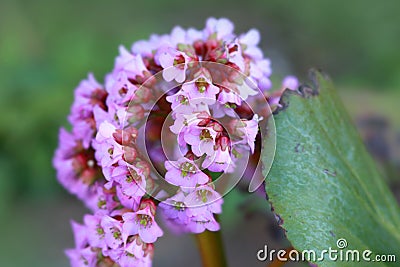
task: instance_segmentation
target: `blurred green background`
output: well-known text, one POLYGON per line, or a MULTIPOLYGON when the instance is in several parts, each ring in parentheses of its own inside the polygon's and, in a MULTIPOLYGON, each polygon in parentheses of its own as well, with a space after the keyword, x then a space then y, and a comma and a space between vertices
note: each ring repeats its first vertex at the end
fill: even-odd
MULTIPOLYGON (((0 0, 0 219, 0 252, 1 266, 69 266, 62 250, 73 245, 68 219, 80 220, 84 210, 79 202, 69 195, 57 184, 51 160, 57 141, 58 127, 65 125, 75 86, 92 71, 100 82, 104 74, 111 70, 118 46, 123 44, 129 47, 134 41, 148 37, 152 33, 168 33, 174 25, 202 28, 207 17, 227 17, 235 23, 237 34, 253 27, 259 29, 262 35, 261 45, 266 55, 271 58, 276 80, 289 72, 305 80, 309 67, 321 68, 332 77, 370 150, 375 156, 395 194, 399 192, 400 132, 400 16, 400 1, 346 0, 311 0, 301 1, 274 0, 242 1, 224 0, 218 2, 207 0, 193 2, 185 1, 60 1, 40 0, 34 1, 0 0)), ((227 251, 233 266, 240 266, 244 262, 255 261, 255 253, 275 231, 268 232, 277 225, 268 226, 268 211, 259 211, 246 201, 233 196, 238 207, 230 212, 239 218, 236 224, 227 228, 227 233, 251 225, 251 234, 240 233, 238 245, 228 245, 227 251), (240 242, 252 243, 244 252, 240 242), (235 256, 237 250, 243 251, 235 256)), ((155 266, 180 266, 186 263, 186 258, 199 260, 190 237, 166 237, 178 247, 174 250, 168 247, 167 240, 156 244, 155 266), (187 250, 184 257, 178 257, 180 248, 187 250)), ((229 224, 231 218, 222 223, 229 224)))

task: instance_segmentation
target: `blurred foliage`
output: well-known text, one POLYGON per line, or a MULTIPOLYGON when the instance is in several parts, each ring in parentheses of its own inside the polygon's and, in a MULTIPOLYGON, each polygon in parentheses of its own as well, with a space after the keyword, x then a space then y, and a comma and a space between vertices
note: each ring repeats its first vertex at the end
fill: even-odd
POLYGON ((316 0, 298 1, 232 1, 224 0, 219 2, 204 0, 195 4, 178 0, 162 1, 52 1, 48 0, 28 1, 2 0, 0 4, 0 122, 2 126, 0 132, 0 197, 49 196, 63 192, 56 182, 51 160, 57 141, 57 132, 60 125, 66 125, 66 116, 72 103, 73 89, 91 70, 101 82, 105 73, 111 69, 119 44, 130 45, 133 41, 147 37, 152 33, 166 33, 175 25, 202 28, 206 18, 210 16, 231 18, 236 25, 237 32, 245 31, 253 27, 260 29, 262 36, 262 48, 272 60, 275 74, 293 73, 302 77, 310 67, 315 66, 323 69, 332 76, 339 88, 366 88, 379 91, 400 90, 400 54, 397 47, 400 42, 399 16, 400 5, 399 1, 320 1, 316 0))

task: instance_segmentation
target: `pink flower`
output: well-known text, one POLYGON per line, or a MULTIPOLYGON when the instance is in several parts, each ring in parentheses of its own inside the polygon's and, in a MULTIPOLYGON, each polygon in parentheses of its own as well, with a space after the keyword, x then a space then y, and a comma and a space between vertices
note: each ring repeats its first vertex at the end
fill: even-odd
POLYGON ((226 172, 228 173, 233 171, 235 166, 230 154, 229 142, 229 138, 227 137, 221 137, 218 143, 218 147, 215 151, 215 153, 211 155, 206 157, 203 162, 202 167, 214 172, 226 172))
POLYGON ((260 35, 259 31, 255 29, 250 29, 247 33, 243 34, 239 37, 239 42, 243 47, 244 45, 244 53, 253 59, 257 60, 262 59, 263 55, 263 53, 259 47, 258 48, 258 44, 260 41, 260 35))
POLYGON ((183 28, 179 26, 175 26, 172 30, 170 36, 171 47, 172 46, 177 46, 178 44, 182 44, 187 43, 186 32, 183 28))
POLYGON ((105 215, 109 214, 113 211, 120 207, 121 204, 119 199, 116 199, 116 192, 105 189, 105 185, 98 185, 97 188, 97 193, 95 198, 94 199, 94 204, 95 208, 93 209, 95 213, 101 215, 105 215))
POLYGON ((218 102, 222 104, 230 103, 235 105, 240 106, 242 102, 241 99, 237 93, 231 90, 221 90, 220 94, 218 96, 218 102))
POLYGON ((282 87, 286 89, 287 88, 291 90, 296 90, 298 88, 299 84, 298 79, 294 76, 287 76, 283 79, 282 83, 282 87))
POLYGON ((206 230, 212 231, 216 231, 220 230, 220 226, 219 224, 211 213, 204 213, 197 216, 191 217, 191 221, 188 225, 188 229, 193 233, 201 233, 205 231, 206 230))
POLYGON ((185 81, 187 65, 191 60, 189 56, 184 53, 179 51, 172 48, 167 48, 159 50, 156 56, 156 60, 158 59, 159 63, 163 68, 163 78, 168 82, 173 81, 171 80, 176 80, 176 82, 181 83, 185 81))
POLYGON ((122 249, 121 250, 121 255, 119 256, 118 263, 120 267, 133 267, 131 266, 140 267, 150 267, 152 262, 151 259, 151 253, 149 253, 145 254, 145 252, 143 248, 143 245, 139 244, 136 240, 133 240, 133 241, 129 243, 122 249))
POLYGON ((204 186, 199 186, 192 192, 187 195, 185 199, 185 203, 189 208, 189 216, 195 216, 207 212, 216 213, 218 214, 222 212, 222 207, 223 201, 222 196, 209 185, 202 185, 204 186))
POLYGON ((222 196, 209 186, 205 185, 206 186, 200 186, 186 196, 183 202, 186 207, 185 211, 185 215, 188 216, 188 220, 184 222, 187 231, 194 233, 200 233, 206 230, 214 231, 218 231, 220 227, 214 216, 215 213, 221 213, 222 211, 221 207, 223 203, 222 196))
POLYGON ((209 177, 199 169, 193 161, 187 158, 183 157, 177 161, 169 161, 165 162, 165 166, 167 170, 165 176, 165 180, 174 185, 189 188, 194 188, 198 184, 204 184, 209 181, 209 177))
POLYGON ((72 267, 96 267, 97 265, 97 252, 92 250, 90 246, 85 248, 69 249, 65 251, 66 255, 70 259, 70 263, 72 267))
POLYGON ((75 195, 82 200, 88 205, 97 191, 92 190, 92 185, 98 177, 98 172, 99 170, 94 158, 93 151, 90 149, 84 149, 81 140, 77 140, 76 137, 66 131, 65 129, 61 128, 59 135, 59 146, 56 151, 53 160, 53 164, 56 169, 58 181, 71 193, 75 195))
POLYGON ((185 114, 189 114, 193 112, 195 108, 195 106, 193 102, 192 102, 188 93, 182 90, 179 90, 176 94, 172 95, 166 97, 166 99, 170 104, 171 102, 171 108, 174 112, 175 114, 180 113, 185 114))
POLYGON ((74 221, 71 221, 71 225, 73 230, 75 242, 75 246, 78 248, 82 248, 86 247, 88 240, 87 228, 83 225, 79 224, 74 221))
POLYGON ((178 232, 185 232, 200 233, 207 229, 211 231, 215 231, 219 230, 219 224, 215 219, 213 214, 222 212, 221 208, 223 201, 221 195, 208 185, 200 186, 186 196, 184 192, 180 191, 174 196, 163 201, 159 205, 163 212, 163 216, 167 221, 169 225, 178 232))
POLYGON ((71 119, 78 115, 83 115, 83 117, 87 117, 84 115, 89 115, 94 105, 104 106, 104 101, 108 94, 104 91, 104 87, 99 83, 97 81, 92 73, 89 73, 87 80, 82 80, 76 89, 74 94, 75 98, 72 107, 71 112, 72 110, 71 119))
POLYGON ((102 216, 100 215, 90 215, 88 214, 84 216, 84 221, 86 228, 88 238, 88 242, 91 247, 94 247, 106 249, 106 246, 104 238, 105 238, 105 232, 102 226, 101 227, 101 222, 102 216))
POLYGON ((213 117, 216 118, 221 118, 225 116, 226 115, 232 117, 237 117, 237 114, 236 114, 234 109, 241 105, 242 101, 240 97, 237 93, 232 90, 226 90, 224 89, 219 93, 217 101, 212 107, 213 113, 213 117))
POLYGON ((186 83, 182 85, 182 91, 188 94, 189 99, 192 104, 199 104, 204 103, 202 104, 210 105, 214 104, 216 100, 216 96, 220 90, 217 86, 213 85, 210 80, 203 75, 194 80, 186 83))
POLYGON ((162 209, 164 217, 169 220, 176 224, 182 225, 182 227, 187 226, 185 225, 189 222, 190 216, 187 212, 187 206, 185 202, 185 196, 183 192, 179 191, 176 195, 163 201, 158 205, 162 209))
POLYGON ((189 114, 175 114, 175 118, 174 123, 170 128, 171 132, 175 134, 183 133, 187 131, 187 126, 192 125, 197 125, 201 122, 210 119, 209 110, 204 110, 206 111, 197 112, 189 114))
POLYGON ((152 213, 150 205, 146 205, 145 207, 135 212, 127 212, 122 215, 124 223, 123 224, 123 228, 124 240, 126 240, 129 236, 138 234, 143 241, 147 243, 154 243, 157 239, 159 237, 163 235, 163 232, 160 227, 156 223, 154 218, 154 214, 152 213))
POLYGON ((241 124, 238 128, 238 129, 241 133, 242 137, 242 140, 238 143, 243 143, 247 144, 250 149, 251 153, 254 153, 255 140, 259 130, 258 125, 262 118, 259 118, 257 114, 255 114, 252 119, 253 120, 241 120, 241 124))
POLYGON ((88 244, 88 235, 86 226, 79 224, 75 222, 72 222, 72 226, 75 239, 75 248, 66 250, 65 252, 70 261, 72 267, 76 267, 89 266, 95 267, 97 260, 97 254, 88 244))
MULTIPOLYGON (((185 136, 188 132, 192 126, 198 125, 200 123, 205 123, 209 121, 210 120, 209 109, 199 112, 190 113, 189 115, 180 113, 174 114, 175 115, 175 119, 174 123, 170 128, 171 132, 177 135, 177 141, 179 146, 184 150, 187 145, 185 140, 185 136)), ((207 107, 208 109, 208 106, 204 106, 207 107)))
POLYGON ((136 42, 132 45, 132 49, 131 49, 134 54, 139 54, 143 56, 141 57, 154 57, 153 52, 156 51, 162 47, 169 46, 171 46, 171 40, 170 36, 166 34, 164 35, 163 35, 151 34, 149 40, 140 40, 136 42))
POLYGON ((108 107, 108 111, 106 111, 102 109, 97 106, 95 108, 94 106, 93 113, 94 119, 96 126, 97 131, 99 126, 103 121, 109 121, 113 122, 112 118, 109 112, 113 109, 110 107, 108 107))
POLYGON ((229 62, 233 63, 238 67, 241 72, 245 72, 245 60, 243 56, 241 45, 239 44, 238 40, 234 40, 236 41, 230 43, 226 45, 226 48, 228 52, 228 58, 229 62))
POLYGON ((100 224, 104 231, 104 239, 107 246, 112 249, 116 249, 120 247, 124 243, 122 235, 122 223, 119 221, 109 216, 103 216, 100 224))
POLYGON ((68 118, 73 127, 73 133, 77 138, 82 140, 82 143, 85 148, 89 147, 91 139, 96 130, 95 123, 93 117, 93 109, 96 107, 100 107, 101 109, 105 109, 105 102, 107 97, 107 93, 104 89, 102 85, 97 82, 92 73, 90 73, 87 79, 82 81, 75 90, 75 99, 71 109, 71 113, 68 118))
POLYGON ((115 186, 116 190, 116 194, 121 205, 129 209, 136 210, 140 204, 142 197, 140 194, 134 195, 136 196, 129 196, 125 194, 123 190, 121 184, 120 186, 119 184, 115 186))
POLYGON ((110 180, 118 183, 121 187, 122 191, 126 196, 135 197, 141 197, 145 194, 146 182, 145 177, 142 170, 139 169, 134 166, 123 161, 119 161, 119 165, 112 169, 110 180))
POLYGON ((232 22, 225 18, 217 19, 213 18, 209 18, 206 22, 206 27, 204 31, 207 36, 211 35, 216 34, 217 39, 229 40, 230 39, 234 36, 233 34, 234 26, 232 22))
POLYGON ((191 145, 192 152, 199 157, 203 155, 203 154, 212 155, 214 154, 214 150, 215 140, 218 133, 211 127, 202 127, 191 125, 188 130, 184 135, 184 139, 187 144, 191 145))
MULTIPOLYGON (((97 161, 99 165, 103 167, 103 170, 109 169, 112 165, 121 160, 124 153, 122 145, 116 142, 115 138, 113 136, 117 129, 114 125, 106 121, 100 124, 99 129, 94 142, 93 141, 93 145, 96 150, 95 155, 97 161)), ((110 178, 106 176, 107 179, 110 178)))
MULTIPOLYGON (((169 36, 168 45, 171 47, 182 47, 182 45, 190 44, 196 41, 204 39, 204 35, 202 31, 191 28, 190 28, 186 30, 179 26, 175 26, 172 30, 169 36)), ((162 44, 165 46, 166 44, 167 43, 162 44)), ((183 49, 178 49, 181 50, 183 49)))
POLYGON ((121 46, 119 48, 120 55, 116 58, 115 62, 114 73, 116 74, 122 71, 129 77, 132 78, 136 78, 137 75, 141 76, 145 75, 144 74, 147 70, 146 66, 145 66, 141 55, 135 55, 128 51, 125 47, 121 46))
POLYGON ((272 84, 269 78, 272 72, 271 68, 271 64, 270 60, 265 58, 265 59, 256 60, 256 61, 250 63, 250 77, 255 80, 256 83, 259 89, 263 91, 269 90, 271 88, 272 84))
POLYGON ((238 94, 242 100, 247 100, 249 96, 254 96, 260 93, 257 87, 254 87, 255 84, 248 79, 246 79, 244 83, 239 86, 238 85, 237 91, 238 89, 238 94))
POLYGON ((109 106, 113 104, 121 105, 125 105, 127 103, 135 97, 135 93, 138 89, 138 87, 132 83, 129 79, 128 74, 124 71, 120 71, 106 77, 106 88, 109 93, 109 97, 107 99, 107 105, 109 106))

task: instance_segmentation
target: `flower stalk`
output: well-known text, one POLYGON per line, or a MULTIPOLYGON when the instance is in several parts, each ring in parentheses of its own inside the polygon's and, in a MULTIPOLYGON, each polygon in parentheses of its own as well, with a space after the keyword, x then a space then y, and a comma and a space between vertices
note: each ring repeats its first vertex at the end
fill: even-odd
POLYGON ((203 265, 203 267, 223 267, 227 266, 222 242, 221 231, 217 231, 213 232, 207 230, 200 234, 195 235, 196 240, 200 253, 203 265))

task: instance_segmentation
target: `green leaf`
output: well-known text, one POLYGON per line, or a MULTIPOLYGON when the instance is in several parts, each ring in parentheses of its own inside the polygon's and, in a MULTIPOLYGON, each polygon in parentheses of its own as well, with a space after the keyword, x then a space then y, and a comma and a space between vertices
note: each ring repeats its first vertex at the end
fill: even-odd
MULTIPOLYGON (((400 258, 400 210, 392 194, 384 182, 373 161, 365 149, 331 82, 319 72, 313 70, 311 74, 312 86, 302 85, 298 91, 285 90, 281 101, 282 107, 275 115, 277 146, 274 162, 266 180, 266 190, 273 209, 282 219, 282 226, 286 231, 287 237, 298 251, 314 249, 319 254, 324 249, 338 249, 336 242, 341 238, 346 238, 348 246, 341 251, 352 250, 359 250, 362 259, 361 251, 372 250, 371 260, 378 254, 395 254, 397 262, 373 263, 373 266, 399 266, 400 258)), ((367 262, 330 261, 325 254, 325 260, 316 262, 320 266, 367 266, 367 262)), ((261 156, 266 159, 268 150, 261 156)))

